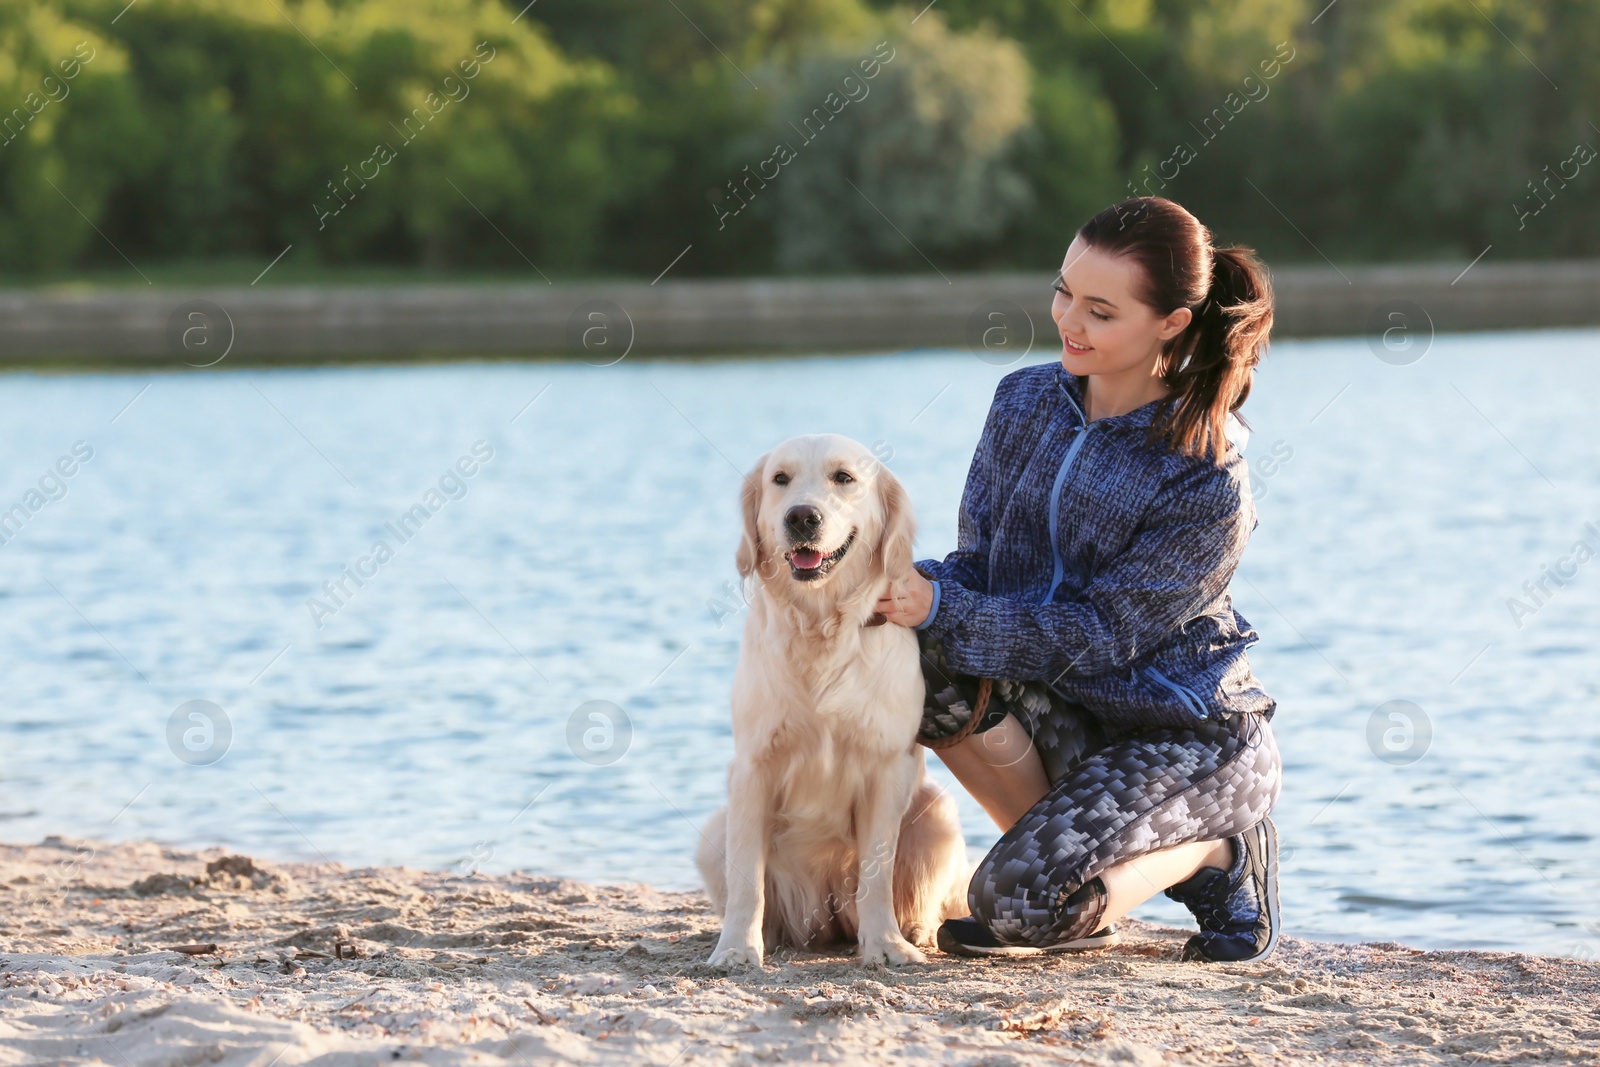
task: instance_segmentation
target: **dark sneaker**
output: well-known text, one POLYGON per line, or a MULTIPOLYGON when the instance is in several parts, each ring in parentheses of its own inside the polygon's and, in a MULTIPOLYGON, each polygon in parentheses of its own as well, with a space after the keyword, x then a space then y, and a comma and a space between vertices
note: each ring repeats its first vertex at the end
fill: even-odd
POLYGON ((1229 871, 1205 866, 1191 878, 1165 891, 1167 896, 1186 905, 1201 925, 1201 932, 1185 942, 1182 959, 1218 962, 1241 962, 1263 958, 1275 948, 1280 926, 1277 833, 1269 817, 1246 832, 1231 839, 1236 856, 1229 871))
POLYGON ((1112 946, 1121 939, 1113 923, 1083 938, 1042 947, 1004 944, 996 940, 987 928, 972 918, 945 919, 937 932, 937 941, 939 949, 948 954, 968 956, 1036 956, 1050 953, 1087 951, 1112 946))

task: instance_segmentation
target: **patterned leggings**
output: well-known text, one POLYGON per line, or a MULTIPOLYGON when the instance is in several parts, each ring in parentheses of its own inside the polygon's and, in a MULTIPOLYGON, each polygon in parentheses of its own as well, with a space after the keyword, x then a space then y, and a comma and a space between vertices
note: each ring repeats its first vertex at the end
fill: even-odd
POLYGON ((1042 946, 1083 937, 1099 929, 1106 904, 1099 873, 1146 853, 1189 842, 1225 839, 1251 828, 1270 812, 1281 786, 1281 762, 1269 724, 1258 715, 1242 715, 1227 721, 1204 721, 1188 729, 1152 729, 1109 741, 1088 710, 1055 697, 1048 707, 1017 715, 1040 753, 1053 788, 1000 838, 977 868, 967 893, 972 914, 1004 944, 1042 946))

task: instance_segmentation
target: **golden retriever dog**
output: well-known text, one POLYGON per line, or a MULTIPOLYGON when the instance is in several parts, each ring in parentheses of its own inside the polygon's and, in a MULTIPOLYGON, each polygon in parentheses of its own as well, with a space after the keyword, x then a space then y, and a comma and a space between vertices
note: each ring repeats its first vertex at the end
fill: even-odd
POLYGON ((785 441, 757 461, 742 490, 743 536, 735 558, 738 573, 754 585, 731 697, 735 755, 728 771, 729 802, 706 822, 695 860, 724 927, 709 962, 719 967, 761 966, 765 953, 782 944, 801 948, 854 939, 864 962, 895 965, 922 961, 942 919, 966 914, 965 883, 970 873, 954 799, 925 778, 924 752, 916 742, 925 689, 914 632, 882 621, 873 608, 893 580, 911 570, 914 520, 907 496, 897 479, 860 443, 839 435, 810 435, 785 441))

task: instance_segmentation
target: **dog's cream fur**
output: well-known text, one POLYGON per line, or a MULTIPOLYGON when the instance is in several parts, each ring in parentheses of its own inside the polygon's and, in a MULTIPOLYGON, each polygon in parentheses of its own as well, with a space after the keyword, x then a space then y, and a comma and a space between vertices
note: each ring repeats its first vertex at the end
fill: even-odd
POLYGON ((855 938, 864 961, 894 964, 925 961, 916 945, 930 946, 941 919, 966 914, 965 885, 969 871, 954 799, 925 779, 923 750, 916 742, 925 690, 914 633, 898 625, 866 626, 890 581, 911 569, 914 522, 908 497, 896 478, 862 445, 844 436, 818 435, 792 438, 761 458, 746 479, 741 499, 745 532, 736 557, 738 571, 755 585, 731 697, 735 754, 728 771, 729 803, 710 816, 695 859, 724 928, 709 963, 725 968, 762 964, 764 953, 781 944, 804 947, 855 938), (817 507, 823 520, 810 544, 825 554, 851 544, 829 573, 801 581, 787 558, 797 542, 784 521, 791 507, 817 507))

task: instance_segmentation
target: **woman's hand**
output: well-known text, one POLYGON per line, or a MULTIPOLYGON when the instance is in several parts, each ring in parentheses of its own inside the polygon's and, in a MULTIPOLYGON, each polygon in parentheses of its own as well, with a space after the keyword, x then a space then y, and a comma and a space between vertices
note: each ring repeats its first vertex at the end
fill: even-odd
POLYGON ((926 620, 932 605, 933 586, 931 582, 913 569, 901 579, 892 582, 886 595, 877 602, 875 610, 885 616, 888 622, 911 627, 918 625, 926 620))

